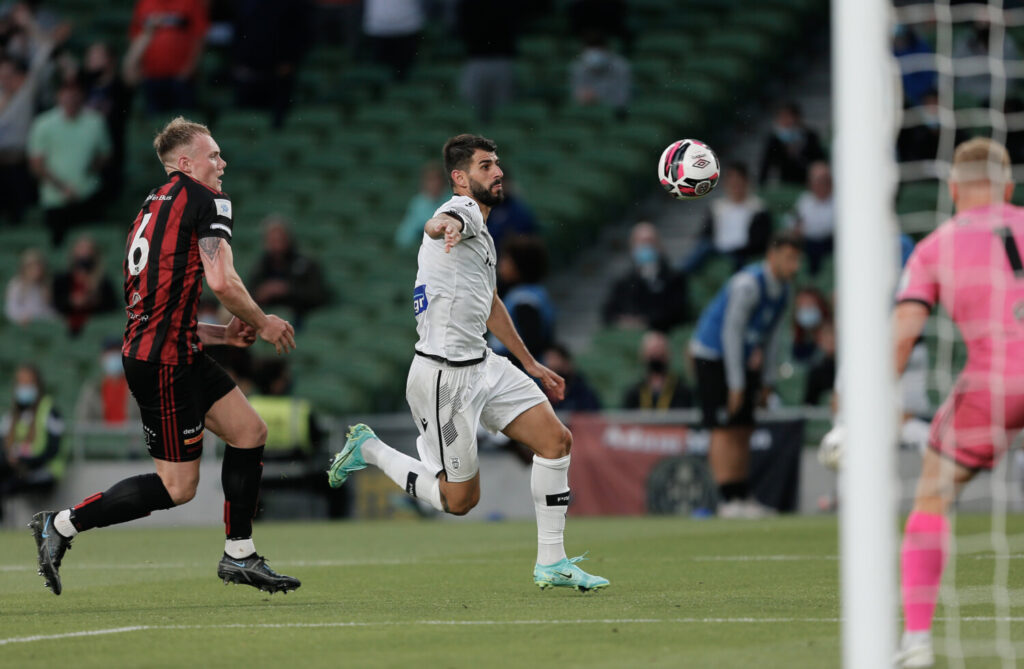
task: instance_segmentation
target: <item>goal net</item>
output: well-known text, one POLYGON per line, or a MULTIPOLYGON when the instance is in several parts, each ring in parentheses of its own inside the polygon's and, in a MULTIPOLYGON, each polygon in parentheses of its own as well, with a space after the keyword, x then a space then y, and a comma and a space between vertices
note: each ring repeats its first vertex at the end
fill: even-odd
MULTIPOLYGON (((1017 182, 1024 173, 1024 2, 1011 0, 981 2, 898 0, 833 0, 833 48, 836 97, 836 169, 839 204, 839 299, 843 364, 853 378, 843 379, 844 413, 851 432, 843 494, 847 506, 860 504, 865 495, 880 495, 868 511, 843 509, 842 525, 844 666, 890 666, 902 617, 896 585, 900 531, 913 499, 921 459, 915 452, 901 451, 894 464, 890 448, 903 413, 881 426, 854 434, 856 422, 870 419, 872 411, 886 415, 885 402, 900 405, 899 393, 883 375, 878 356, 891 368, 891 354, 871 354, 843 340, 862 332, 861 318, 878 319, 878 307, 863 301, 891 299, 895 285, 891 276, 859 285, 853 266, 868 257, 894 257, 899 233, 919 240, 955 213, 946 185, 956 145, 972 137, 988 137, 1008 148, 1017 182), (896 164, 881 167, 881 176, 892 174, 895 187, 885 212, 871 211, 855 198, 853 171, 872 170, 862 152, 889 141, 890 155, 870 159, 884 164, 894 155, 896 164), (862 103, 875 108, 874 127, 841 108, 867 92, 867 82, 857 89, 854 59, 876 76, 876 94, 884 103, 862 103), (880 60, 876 42, 842 35, 860 28, 875 36, 884 29, 886 52, 880 60), (872 594, 857 591, 865 582, 867 566, 855 564, 874 552, 872 594), (845 400, 863 392, 881 394, 850 407, 845 400), (868 230, 855 230, 869 214, 883 217, 868 230), (890 434, 883 447, 868 440, 890 434)), ((1020 508, 1021 492, 1009 434, 992 428, 996 450, 1010 450, 993 474, 980 476, 965 488, 950 517, 951 537, 932 631, 938 667, 1015 666, 1024 659, 1024 602, 1013 586, 1013 562, 1024 539, 1013 511, 1020 508)), ((965 348, 949 315, 937 308, 926 325, 923 348, 928 354, 926 391, 934 409, 952 391, 965 361, 965 348)), ((940 284, 969 281, 988 286, 993 303, 1006 294, 1007 272, 993 265, 983 276, 954 275, 953 248, 939 247, 940 284)), ((988 384, 994 398, 1000 398, 1024 382, 1006 376, 996 360, 988 384)), ((1002 425, 1008 404, 996 400, 989 409, 991 424, 1002 425)), ((1005 241, 1008 262, 1020 262, 1020 251, 1011 235, 1005 241)), ((860 192, 887 199, 890 193, 876 183, 875 189, 860 192)), ((942 469, 952 486, 953 466, 942 469)), ((1024 203, 1024 187, 1013 200, 1024 203)), ((991 197, 1002 200, 1002 188, 991 197)))

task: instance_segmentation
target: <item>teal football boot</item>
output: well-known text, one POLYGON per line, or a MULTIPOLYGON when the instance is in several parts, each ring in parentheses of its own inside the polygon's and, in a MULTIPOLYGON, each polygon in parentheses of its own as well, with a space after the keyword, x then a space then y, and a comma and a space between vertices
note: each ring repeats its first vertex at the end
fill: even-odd
POLYGON ((334 458, 328 471, 329 477, 329 483, 332 488, 338 488, 345 482, 351 472, 363 469, 367 466, 361 452, 361 446, 368 439, 376 439, 375 433, 366 425, 362 423, 349 427, 345 446, 334 458))
POLYGON ((565 558, 554 564, 545 566, 537 564, 534 569, 534 583, 542 589, 557 587, 566 587, 575 589, 581 592, 603 589, 609 585, 609 581, 602 577, 589 574, 575 564, 585 559, 585 555, 572 558, 565 558))

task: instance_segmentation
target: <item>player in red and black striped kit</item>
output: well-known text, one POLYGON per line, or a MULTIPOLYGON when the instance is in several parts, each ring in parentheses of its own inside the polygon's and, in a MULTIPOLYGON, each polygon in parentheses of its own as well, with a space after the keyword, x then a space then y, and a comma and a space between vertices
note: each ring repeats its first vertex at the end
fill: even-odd
POLYGON ((157 135, 153 145, 170 179, 149 194, 129 231, 124 262, 127 321, 122 353, 129 388, 139 404, 147 447, 155 463, 156 473, 128 478, 64 511, 37 513, 31 524, 37 543, 40 571, 53 593, 61 594, 60 562, 74 535, 88 529, 126 522, 190 501, 196 492, 204 431, 207 427, 227 443, 222 467, 227 541, 217 575, 226 582, 244 583, 271 592, 293 590, 301 585, 297 579, 275 573, 256 552, 251 536, 262 472, 262 456, 267 427, 226 372, 203 351, 203 345, 226 344, 247 348, 259 337, 272 344, 280 355, 295 348, 294 330, 288 322, 263 312, 252 299, 233 266, 231 244, 233 226, 231 200, 219 189, 226 164, 207 127, 177 117, 157 135), (196 314, 204 276, 212 291, 234 316, 227 326, 198 324, 196 314))

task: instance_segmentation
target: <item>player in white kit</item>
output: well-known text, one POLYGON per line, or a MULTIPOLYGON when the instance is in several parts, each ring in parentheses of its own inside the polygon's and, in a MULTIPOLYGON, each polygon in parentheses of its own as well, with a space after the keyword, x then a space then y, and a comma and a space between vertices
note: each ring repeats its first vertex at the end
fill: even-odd
POLYGON ((533 581, 540 587, 570 587, 582 591, 605 588, 610 581, 584 572, 577 564, 583 557, 567 559, 562 542, 569 497, 568 472, 572 435, 556 416, 544 393, 531 376, 556 397, 564 395, 565 380, 535 360, 523 344, 496 290, 496 249, 485 223, 491 208, 503 200, 502 177, 494 142, 483 137, 465 134, 450 138, 443 149, 444 163, 455 195, 426 222, 419 253, 413 304, 419 338, 408 377, 406 397, 421 436, 416 441, 419 461, 383 444, 368 426, 360 424, 350 428, 345 448, 336 455, 329 471, 331 487, 341 486, 351 472, 373 464, 412 496, 453 515, 466 515, 480 500, 480 484, 476 434, 478 424, 528 446, 534 453, 531 486, 538 524, 538 552, 533 581), (485 339, 488 330, 518 358, 526 374, 488 349, 485 339))

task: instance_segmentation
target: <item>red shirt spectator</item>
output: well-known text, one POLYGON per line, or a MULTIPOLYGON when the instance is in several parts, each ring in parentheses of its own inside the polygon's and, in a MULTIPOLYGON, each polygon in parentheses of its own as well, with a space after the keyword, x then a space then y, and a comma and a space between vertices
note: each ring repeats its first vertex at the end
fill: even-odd
POLYGON ((141 64, 143 78, 186 78, 192 75, 198 61, 209 25, 207 0, 139 0, 135 8, 129 34, 133 40, 143 33, 147 25, 153 28, 152 38, 142 55, 141 64))

